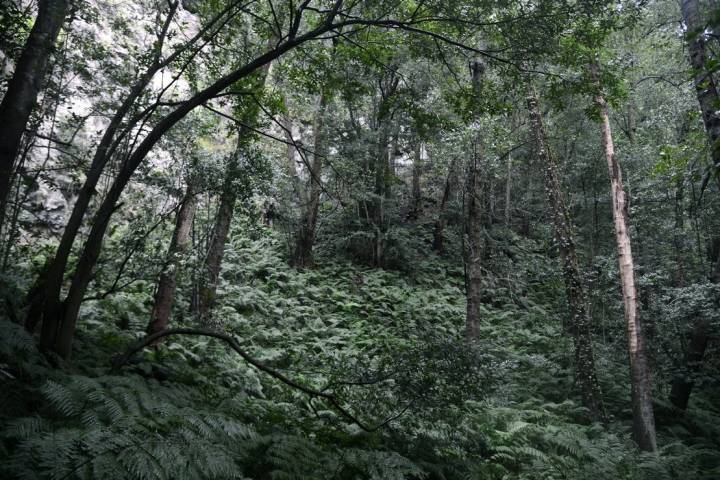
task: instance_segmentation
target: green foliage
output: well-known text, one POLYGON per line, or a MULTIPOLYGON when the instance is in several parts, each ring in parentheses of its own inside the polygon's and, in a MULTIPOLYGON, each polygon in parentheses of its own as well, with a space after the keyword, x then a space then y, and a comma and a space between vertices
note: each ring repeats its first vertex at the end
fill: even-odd
MULTIPOLYGON (((221 344, 206 339, 176 338, 138 358, 123 376, 111 376, 99 369, 92 373, 54 372, 51 378, 36 376, 30 389, 42 409, 5 417, 3 424, 3 474, 21 478, 370 478, 375 479, 458 478, 537 479, 560 478, 672 478, 675 471, 696 472, 698 478, 710 478, 719 461, 709 440, 669 443, 657 457, 634 454, 626 422, 614 422, 609 430, 588 422, 586 412, 572 396, 572 375, 567 358, 567 341, 557 342, 563 328, 554 299, 563 289, 546 258, 534 253, 534 244, 516 238, 511 245, 515 260, 497 258, 488 268, 506 270, 505 262, 516 262, 517 279, 506 283, 492 274, 487 277, 488 302, 483 308, 482 343, 468 350, 457 337, 465 321, 461 271, 446 260, 433 257, 421 259, 410 275, 343 264, 328 264, 316 270, 298 271, 286 266, 278 240, 262 235, 253 239, 236 234, 226 257, 218 318, 256 357, 302 382, 332 389, 355 414, 370 424, 398 415, 389 431, 367 434, 346 423, 328 405, 288 389, 257 372, 221 344)), ((120 333, 112 323, 87 323, 79 338, 80 351, 88 349, 106 357, 121 344, 139 335, 144 322, 131 320, 129 332, 120 333), (111 332, 117 338, 106 351, 95 346, 111 332)), ((43 367, 29 337, 18 327, 6 323, 2 358, 15 358, 6 368, 17 378, 43 367)), ((622 358, 601 368, 603 385, 615 382, 613 372, 624 371, 622 358)), ((111 304, 99 303, 95 315, 112 312, 111 304)), ((98 363, 83 356, 82 364, 98 363)))
MULTIPOLYGON (((303 34, 322 25, 333 2, 242 2, 182 0, 160 56, 165 59, 228 5, 228 14, 153 78, 124 117, 64 275, 69 281, 94 210, 128 156, 170 112, 181 112, 190 96, 244 65, 264 64, 196 107, 161 138, 132 177, 112 220, 82 305, 70 362, 38 350, 37 339, 23 328, 24 295, 50 259, 105 126, 150 61, 169 2, 79 2, 56 47, 41 98, 25 136, 28 154, 20 163, 2 224, 0 302, 0 478, 452 480, 640 479, 719 478, 718 348, 713 336, 702 365, 687 365, 688 340, 696 323, 719 328, 720 292, 706 277, 720 247, 717 185, 711 181, 706 138, 682 44, 702 33, 677 31, 677 2, 585 0, 344 2, 334 21, 352 24, 313 39, 303 34), (609 101, 614 138, 627 189, 638 294, 651 366, 660 450, 655 454, 639 454, 632 440, 626 337, 605 165, 598 144, 597 93, 609 101), (547 131, 577 234, 578 263, 586 282, 598 376, 609 418, 606 425, 594 424, 577 390, 566 294, 534 140, 523 99, 531 82, 539 90, 547 131), (276 380, 215 339, 178 334, 137 354, 120 370, 111 369, 112 360, 145 335, 179 200, 192 185, 196 204, 189 251, 178 263, 171 326, 213 327, 229 334, 252 357, 303 386, 332 395, 334 403, 276 380), (465 344, 466 167, 471 159, 482 161, 483 197, 481 319, 478 344, 465 344), (236 199, 211 318, 196 318, 220 196, 236 199), (297 269, 287 264, 307 214, 308 195, 321 182, 313 268, 297 269), (682 415, 663 400, 672 380, 681 376, 694 382, 690 406, 682 415), (487 66, 482 90, 470 85, 468 63, 481 59, 487 66), (270 64, 257 58, 287 41, 298 41, 270 64), (429 249, 439 226, 445 243, 442 254, 429 249), (308 164, 320 158, 324 168, 311 174, 308 164)), ((32 10, 0 0, 0 48, 4 80, 30 27, 32 10)), ((708 73, 718 72, 713 31, 720 16, 707 15, 708 73)))

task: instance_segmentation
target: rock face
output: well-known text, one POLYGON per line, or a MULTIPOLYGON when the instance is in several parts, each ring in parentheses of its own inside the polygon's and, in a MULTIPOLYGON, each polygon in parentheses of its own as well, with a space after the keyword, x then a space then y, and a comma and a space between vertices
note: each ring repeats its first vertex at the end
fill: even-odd
POLYGON ((21 239, 54 236, 61 233, 67 221, 67 216, 75 199, 76 182, 70 176, 57 172, 50 172, 42 177, 34 178, 30 175, 26 175, 24 179, 28 188, 26 192, 27 198, 23 208, 18 217, 21 228, 21 239))
POLYGON ((193 14, 196 14, 198 10, 198 4, 201 3, 197 0, 183 0, 182 3, 183 8, 189 12, 193 14))

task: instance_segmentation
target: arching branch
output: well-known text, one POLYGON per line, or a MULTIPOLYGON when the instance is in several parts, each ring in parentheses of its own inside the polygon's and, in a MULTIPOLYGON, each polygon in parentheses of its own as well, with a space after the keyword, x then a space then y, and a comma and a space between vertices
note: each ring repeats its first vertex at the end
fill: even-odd
POLYGON ((380 429, 399 417, 409 409, 413 402, 411 402, 398 413, 391 416, 374 426, 370 426, 358 418, 342 405, 339 399, 332 393, 315 389, 306 385, 299 383, 256 359, 246 352, 233 336, 227 333, 211 329, 197 328, 170 328, 146 336, 130 346, 124 354, 117 357, 113 360, 112 370, 117 373, 121 367, 127 364, 134 355, 150 345, 156 343, 159 339, 174 335, 191 335, 212 337, 223 341, 249 364, 288 386, 304 393, 312 398, 319 398, 325 401, 345 418, 367 432, 372 432, 380 429))

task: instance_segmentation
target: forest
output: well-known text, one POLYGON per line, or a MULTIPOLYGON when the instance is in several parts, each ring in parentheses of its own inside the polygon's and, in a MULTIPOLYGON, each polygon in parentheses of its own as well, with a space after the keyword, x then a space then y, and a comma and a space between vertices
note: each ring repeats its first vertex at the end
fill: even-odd
POLYGON ((720 479, 720 3, 716 0, 0 0, 0 479, 470 480, 720 479))

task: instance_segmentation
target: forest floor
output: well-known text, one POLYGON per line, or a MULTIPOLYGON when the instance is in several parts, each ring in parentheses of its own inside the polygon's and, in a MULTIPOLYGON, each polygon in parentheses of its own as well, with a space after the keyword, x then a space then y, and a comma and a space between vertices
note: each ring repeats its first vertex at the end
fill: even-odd
MULTIPOLYGON (((435 255, 407 258, 404 272, 319 261, 318 268, 300 272, 286 265, 279 238, 263 236, 237 239, 227 254, 217 318, 220 328, 232 333, 249 355, 302 385, 332 393, 367 428, 393 419, 377 431, 366 432, 327 402, 290 387, 253 368, 221 341, 193 336, 171 337, 158 348, 146 349, 117 375, 110 372, 111 359, 144 333, 151 302, 150 285, 137 284, 124 293, 85 305, 72 364, 58 371, 37 353, 34 340, 13 324, 4 321, 0 351, 4 388, 1 416, 5 478, 323 478, 539 478, 680 478, 720 478, 718 447, 720 418, 709 400, 699 397, 683 420, 660 420, 660 456, 636 454, 631 438, 626 359, 611 342, 624 342, 621 314, 597 333, 600 380, 611 421, 605 426, 590 421, 576 394, 572 368, 572 344, 563 330, 562 280, 540 245, 515 236, 488 260, 480 344, 469 350, 462 341, 465 313, 462 262, 435 255)), ((173 325, 192 325, 191 318, 177 317, 173 325)), ((188 311, 182 301, 175 310, 188 311)))

